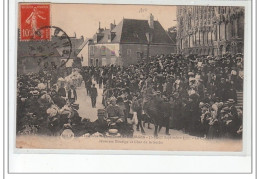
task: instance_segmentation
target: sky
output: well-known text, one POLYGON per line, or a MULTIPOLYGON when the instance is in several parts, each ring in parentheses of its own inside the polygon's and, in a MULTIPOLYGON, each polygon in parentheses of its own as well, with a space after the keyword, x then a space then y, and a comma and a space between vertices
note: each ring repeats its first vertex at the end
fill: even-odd
POLYGON ((166 31, 169 27, 176 26, 176 6, 167 6, 145 5, 112 5, 90 4, 52 4, 51 9, 51 25, 59 27, 63 30, 70 36, 74 36, 74 31, 78 37, 83 36, 91 39, 96 32, 98 28, 100 21, 101 25, 101 28, 110 28, 110 23, 116 22, 114 23, 118 24, 123 18, 134 19, 144 19, 148 20, 151 12, 154 16, 154 20, 158 20, 166 31))

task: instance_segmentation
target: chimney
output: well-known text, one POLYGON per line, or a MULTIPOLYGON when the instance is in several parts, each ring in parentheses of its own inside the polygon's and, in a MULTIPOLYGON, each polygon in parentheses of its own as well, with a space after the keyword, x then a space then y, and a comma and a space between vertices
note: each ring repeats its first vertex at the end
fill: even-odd
POLYGON ((101 24, 99 21, 99 27, 96 34, 95 43, 98 43, 104 36, 104 32, 103 34, 104 29, 102 27, 101 29, 101 24))
POLYGON ((154 17, 151 13, 150 16, 150 17, 148 21, 149 25, 150 28, 153 29, 154 29, 154 17))

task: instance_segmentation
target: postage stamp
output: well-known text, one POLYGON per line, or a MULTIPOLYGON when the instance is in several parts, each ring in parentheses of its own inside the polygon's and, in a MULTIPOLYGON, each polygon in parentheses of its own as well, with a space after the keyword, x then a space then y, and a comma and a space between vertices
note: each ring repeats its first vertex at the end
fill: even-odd
POLYGON ((20 21, 17 60, 17 73, 16 148, 59 149, 133 150, 188 151, 220 151, 239 152, 243 151, 244 132, 245 113, 244 102, 244 85, 249 81, 244 81, 244 75, 248 79, 248 74, 244 72, 244 65, 249 62, 246 56, 245 33, 245 16, 247 12, 244 6, 217 6, 169 5, 165 6, 155 5, 133 5, 53 3, 47 4, 37 4, 19 3, 19 17, 20 21))
POLYGON ((52 25, 50 23, 50 4, 21 4, 20 7, 20 40, 50 40, 50 29, 48 28, 42 29, 40 34, 38 33, 37 35, 37 32, 40 27, 48 26, 52 25))

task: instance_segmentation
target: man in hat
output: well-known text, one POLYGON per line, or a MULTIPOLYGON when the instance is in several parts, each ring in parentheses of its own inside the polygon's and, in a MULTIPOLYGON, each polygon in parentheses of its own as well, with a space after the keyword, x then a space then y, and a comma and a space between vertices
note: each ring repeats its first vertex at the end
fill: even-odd
POLYGON ((110 102, 111 103, 107 106, 106 111, 109 119, 113 118, 115 119, 119 119, 124 117, 124 114, 120 107, 116 104, 116 100, 118 100, 114 97, 111 97, 110 102))
POLYGON ((66 92, 64 87, 64 83, 62 81, 60 88, 58 90, 58 94, 60 97, 64 97, 65 99, 66 95, 66 92))
POLYGON ((90 91, 91 100, 92 104, 92 108, 95 108, 96 106, 96 99, 98 95, 97 91, 97 87, 96 89, 95 84, 93 84, 90 91))
POLYGON ((228 101, 228 105, 230 113, 229 112, 230 118, 232 121, 230 127, 230 131, 232 135, 235 135, 237 130, 239 129, 240 125, 239 117, 238 116, 238 112, 234 104, 235 104, 235 103, 234 99, 229 99, 228 101))
POLYGON ((98 132, 104 134, 108 129, 108 124, 106 120, 106 110, 104 109, 98 109, 97 112, 98 119, 92 123, 93 125, 93 130, 94 132, 98 132))
POLYGON ((77 95, 74 85, 71 85, 69 90, 68 93, 68 98, 70 102, 70 103, 74 103, 77 99, 77 95))

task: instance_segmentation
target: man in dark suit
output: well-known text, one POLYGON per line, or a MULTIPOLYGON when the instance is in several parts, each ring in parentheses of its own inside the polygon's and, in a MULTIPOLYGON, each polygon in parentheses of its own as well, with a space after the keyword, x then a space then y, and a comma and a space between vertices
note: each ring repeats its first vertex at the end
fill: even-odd
POLYGON ((96 99, 98 95, 97 91, 97 87, 96 89, 95 84, 93 84, 90 91, 92 106, 94 109, 96 106, 96 99))
POLYGON ((61 86, 58 90, 58 95, 65 98, 66 96, 66 91, 64 87, 64 83, 61 83, 61 86))
POLYGON ((70 89, 68 92, 68 98, 70 102, 70 103, 74 103, 77 99, 77 94, 75 89, 73 85, 72 86, 71 84, 70 89))

